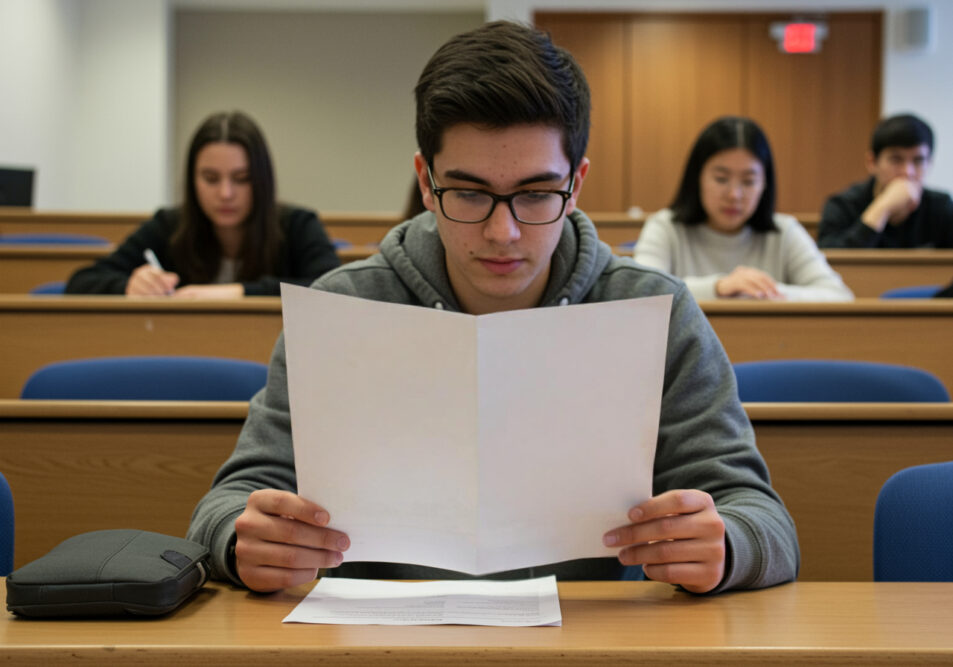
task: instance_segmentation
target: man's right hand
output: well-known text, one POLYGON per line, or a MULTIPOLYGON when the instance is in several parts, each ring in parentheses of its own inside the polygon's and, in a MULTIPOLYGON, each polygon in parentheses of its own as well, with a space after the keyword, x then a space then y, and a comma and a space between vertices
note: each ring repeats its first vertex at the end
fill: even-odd
POLYGON ((892 179, 886 184, 883 189, 874 199, 862 215, 862 221, 877 231, 882 231, 886 224, 901 224, 919 206, 922 195, 922 185, 915 181, 902 177, 892 179))
POLYGON ((326 527, 330 519, 328 512, 316 504, 290 492, 264 488, 250 494, 244 511, 235 521, 237 540, 235 550, 237 575, 248 588, 260 592, 270 592, 312 581, 317 575, 319 569, 337 567, 343 560, 343 552, 350 547, 349 537, 344 533, 326 527))

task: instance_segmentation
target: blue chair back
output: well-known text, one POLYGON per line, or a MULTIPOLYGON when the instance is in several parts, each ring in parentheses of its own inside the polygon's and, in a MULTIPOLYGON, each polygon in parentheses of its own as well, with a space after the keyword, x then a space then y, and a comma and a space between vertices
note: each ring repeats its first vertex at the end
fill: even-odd
POLYGON ((0 472, 0 576, 7 576, 13 570, 14 550, 14 510, 12 494, 9 486, 4 476, 0 472))
POLYGON ((30 290, 29 294, 38 295, 63 294, 65 291, 65 281, 53 281, 40 284, 30 290))
POLYGON ((940 581, 953 582, 953 461, 911 467, 897 472, 883 484, 876 503, 874 523, 874 581, 940 581))
POLYGON ((942 285, 921 285, 915 286, 896 288, 885 291, 879 297, 885 299, 920 298, 931 298, 941 289, 942 285))
POLYGON ((145 357, 109 357, 58 362, 47 365, 34 372, 27 380, 21 392, 22 399, 95 400, 176 400, 199 401, 247 401, 266 383, 267 366, 263 363, 242 360, 204 357, 168 356, 149 356, 145 357))
POLYGON ((44 233, 18 234, 0 234, 0 244, 13 245, 59 244, 80 245, 110 245, 110 240, 93 235, 60 233, 44 233))
POLYGON ((935 375, 923 370, 907 366, 861 361, 827 360, 767 360, 734 364, 740 399, 744 402, 950 402, 950 396, 945 386, 935 375))

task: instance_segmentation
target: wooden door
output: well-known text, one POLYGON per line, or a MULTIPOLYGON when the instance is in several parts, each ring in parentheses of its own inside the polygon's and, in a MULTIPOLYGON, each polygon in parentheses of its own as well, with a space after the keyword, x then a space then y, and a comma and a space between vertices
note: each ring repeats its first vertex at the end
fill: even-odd
POLYGON ((742 114, 753 118, 766 130, 774 152, 778 182, 778 210, 797 213, 818 213, 826 196, 863 177, 863 155, 880 111, 882 14, 878 12, 848 12, 823 14, 829 33, 819 54, 782 54, 769 32, 771 22, 794 19, 791 14, 716 13, 712 14, 583 14, 538 12, 535 23, 577 56, 592 85, 594 110, 589 155, 593 165, 580 205, 590 211, 620 211, 635 205, 649 212, 668 205, 673 197, 691 145, 705 124, 724 114, 742 114))

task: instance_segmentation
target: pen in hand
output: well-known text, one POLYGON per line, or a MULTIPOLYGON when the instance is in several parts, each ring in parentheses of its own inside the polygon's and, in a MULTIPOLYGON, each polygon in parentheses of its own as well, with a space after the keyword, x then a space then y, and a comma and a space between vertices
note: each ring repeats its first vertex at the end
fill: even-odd
POLYGON ((165 272, 165 269, 163 268, 154 252, 151 248, 146 248, 143 252, 144 259, 150 266, 160 271, 165 272))
MULTIPOLYGON (((146 248, 143 252, 144 258, 148 265, 159 272, 166 273, 165 269, 162 266, 153 250, 150 248, 146 248)), ((173 289, 168 289, 165 294, 170 294, 173 289)))

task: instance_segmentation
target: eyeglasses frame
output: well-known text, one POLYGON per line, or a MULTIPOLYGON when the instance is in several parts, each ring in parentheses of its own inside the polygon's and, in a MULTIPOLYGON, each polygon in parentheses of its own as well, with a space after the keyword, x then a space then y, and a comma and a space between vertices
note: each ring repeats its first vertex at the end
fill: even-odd
POLYGON ((497 206, 501 201, 506 203, 514 219, 522 224, 531 225, 546 225, 555 223, 563 217, 568 201, 572 197, 575 179, 575 169, 571 169, 571 177, 568 190, 523 190, 501 195, 477 188, 437 187, 428 163, 427 171, 432 193, 436 198, 442 214, 448 219, 459 224, 479 224, 484 222, 492 216, 497 206), (442 197, 445 192, 459 190, 478 191, 492 198, 493 203, 487 215, 482 219, 473 221, 456 219, 446 213, 442 201, 442 197), (559 213, 553 220, 546 222, 528 222, 520 219, 515 210, 513 200, 516 196, 533 193, 556 194, 562 196, 563 202, 559 213))

